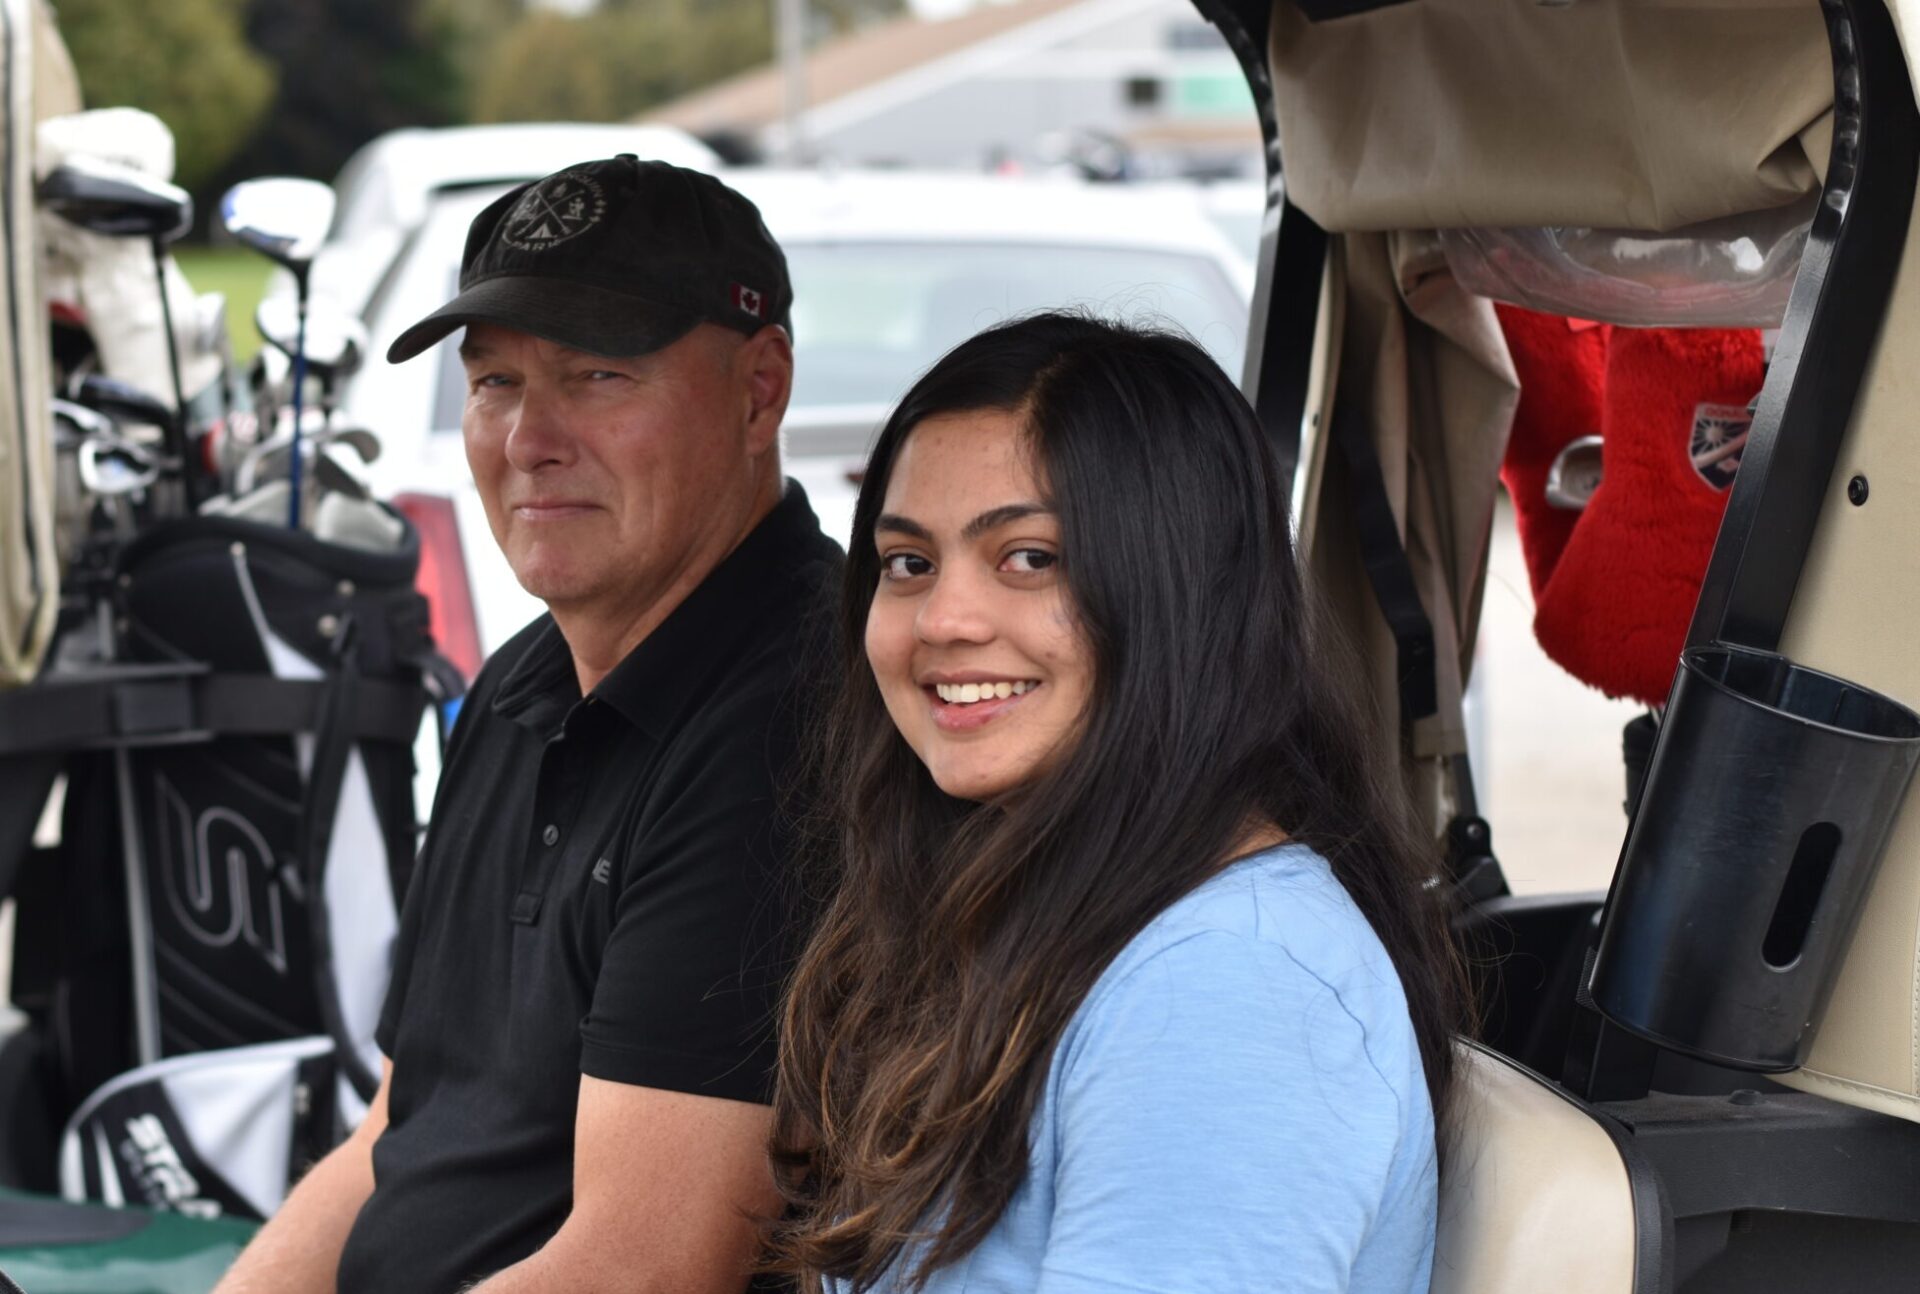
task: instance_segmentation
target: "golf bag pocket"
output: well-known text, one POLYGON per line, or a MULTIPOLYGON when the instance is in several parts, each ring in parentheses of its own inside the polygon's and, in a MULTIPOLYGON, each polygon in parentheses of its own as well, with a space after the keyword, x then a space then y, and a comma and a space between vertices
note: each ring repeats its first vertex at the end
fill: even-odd
POLYGON ((61 1191, 71 1201, 143 1206, 198 1217, 267 1218, 278 1208, 291 1186, 338 1138, 335 1044, 331 1037, 317 1036, 173 1057, 128 1071, 100 1087, 77 1110, 65 1129, 60 1152, 61 1191))

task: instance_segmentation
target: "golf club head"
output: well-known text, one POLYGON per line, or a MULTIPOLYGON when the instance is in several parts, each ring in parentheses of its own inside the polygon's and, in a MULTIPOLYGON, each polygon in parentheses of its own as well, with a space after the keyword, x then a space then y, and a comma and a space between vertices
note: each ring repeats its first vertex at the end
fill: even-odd
POLYGON ((273 177, 240 182, 225 193, 220 205, 221 226, 239 242, 293 271, 304 285, 306 272, 324 239, 333 217, 336 196, 330 187, 317 181, 285 177, 273 177))
POLYGON ((117 434, 113 421, 102 413, 73 401, 56 398, 51 401, 57 446, 77 448, 84 439, 96 437, 112 438, 117 434))
POLYGON ((331 445, 316 445, 313 461, 315 483, 322 489, 345 494, 353 498, 364 500, 372 497, 367 483, 334 453, 331 445))
POLYGON ((1552 461, 1544 491, 1547 502, 1556 509, 1579 511, 1585 508, 1602 480, 1602 438, 1598 436, 1585 436, 1568 443, 1552 461))
POLYGON ((344 428, 328 432, 326 437, 329 444, 336 444, 352 449, 364 464, 371 464, 379 459, 382 451, 381 443, 375 433, 364 428, 344 428))
MULTIPOLYGON (((343 433, 323 433, 304 438, 301 451, 320 488, 342 492, 357 498, 370 498, 370 488, 350 459, 338 451, 345 447, 361 455, 362 464, 372 461, 365 453, 370 446, 374 458, 379 454, 378 442, 369 431, 353 429, 343 433)), ((249 494, 265 485, 288 477, 295 444, 290 433, 283 432, 252 447, 236 466, 232 493, 237 497, 249 494)))
POLYGON ((79 403, 121 424, 129 423, 166 427, 174 417, 172 407, 129 383, 93 372, 83 378, 76 393, 79 403))
POLYGON ((98 234, 116 237, 142 237, 170 243, 190 230, 193 219, 193 201, 186 191, 122 164, 75 156, 50 172, 37 188, 40 204, 70 223, 98 234))
POLYGON ((98 498, 111 498, 129 494, 151 487, 159 477, 159 464, 146 449, 116 436, 93 436, 81 443, 78 453, 78 466, 81 483, 88 493, 98 498))
MULTIPOLYGON (((320 304, 309 305, 305 341, 308 371, 326 382, 349 376, 362 366, 368 349, 368 333, 363 323, 345 312, 320 304)), ((298 303, 284 295, 261 300, 254 319, 263 339, 292 360, 299 338, 298 303)))
MULTIPOLYGON (((294 443, 290 428, 262 438, 249 447, 239 459, 234 471, 233 492, 236 496, 252 493, 262 480, 275 474, 274 460, 283 459, 294 443)), ((276 470, 284 471, 283 466, 276 470)))

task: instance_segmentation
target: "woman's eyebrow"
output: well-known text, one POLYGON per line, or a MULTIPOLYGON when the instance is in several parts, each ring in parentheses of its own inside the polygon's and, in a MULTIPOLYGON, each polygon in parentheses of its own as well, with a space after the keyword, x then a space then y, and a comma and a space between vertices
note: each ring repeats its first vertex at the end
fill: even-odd
POLYGON ((877 518, 874 528, 876 534, 883 532, 896 532, 926 542, 932 542, 933 536, 927 528, 908 518, 893 514, 883 513, 877 518))
POLYGON ((1023 502, 1004 505, 983 512, 967 523, 962 532, 962 539, 970 541, 1001 525, 1035 515, 1051 515, 1051 509, 1037 502, 1023 502))

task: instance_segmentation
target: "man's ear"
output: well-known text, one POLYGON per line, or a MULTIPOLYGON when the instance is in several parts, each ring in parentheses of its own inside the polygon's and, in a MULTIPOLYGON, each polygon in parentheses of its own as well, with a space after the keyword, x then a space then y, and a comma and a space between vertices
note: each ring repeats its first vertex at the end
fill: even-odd
POLYGON ((775 445, 791 392, 793 373, 793 353, 790 339, 785 329, 778 325, 767 325, 746 340, 736 358, 746 374, 748 450, 756 456, 775 445))

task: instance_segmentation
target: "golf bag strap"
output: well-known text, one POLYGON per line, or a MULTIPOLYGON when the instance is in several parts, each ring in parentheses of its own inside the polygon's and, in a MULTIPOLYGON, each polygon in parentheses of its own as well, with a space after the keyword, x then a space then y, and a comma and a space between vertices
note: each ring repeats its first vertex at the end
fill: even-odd
MULTIPOLYGON (((1361 421, 1350 410, 1339 409, 1332 422, 1332 439, 1346 466, 1356 536, 1368 578, 1378 604, 1396 642, 1401 722, 1408 725, 1438 712, 1438 663, 1433 626, 1419 595, 1417 583, 1389 499, 1377 453, 1361 421)), ((1445 863, 1458 893, 1469 901, 1507 893, 1507 883, 1492 850, 1490 828, 1474 806, 1470 765, 1463 753, 1452 761, 1457 782, 1455 813, 1442 838, 1445 863)))
MULTIPOLYGON (((370 1070, 347 1029, 334 970, 331 921, 325 885, 328 856, 348 762, 357 737, 351 722, 359 710, 361 694, 372 684, 358 673, 353 625, 349 619, 336 641, 336 657, 315 734, 315 742, 297 839, 302 850, 302 877, 307 887, 310 942, 314 953, 314 987, 324 1027, 334 1040, 337 1064, 362 1101, 373 1101, 379 1078, 370 1070)), ((417 683, 411 690, 417 707, 423 694, 417 683)), ((412 710, 416 728, 420 710, 412 710)))
MULTIPOLYGON (((0 755, 210 740, 220 736, 274 736, 317 731, 330 685, 326 680, 294 680, 254 674, 219 674, 167 667, 157 670, 115 671, 113 678, 56 679, 0 694, 0 755)), ((352 710, 341 719, 353 739, 412 744, 426 698, 418 681, 362 680, 354 692, 352 710)))
POLYGON ((1437 658, 1433 626, 1423 605, 1387 492, 1379 459, 1362 420, 1345 404, 1336 409, 1332 424, 1333 440, 1345 463, 1359 549, 1375 598, 1396 642, 1401 722, 1408 724, 1435 714, 1438 708, 1437 658))

